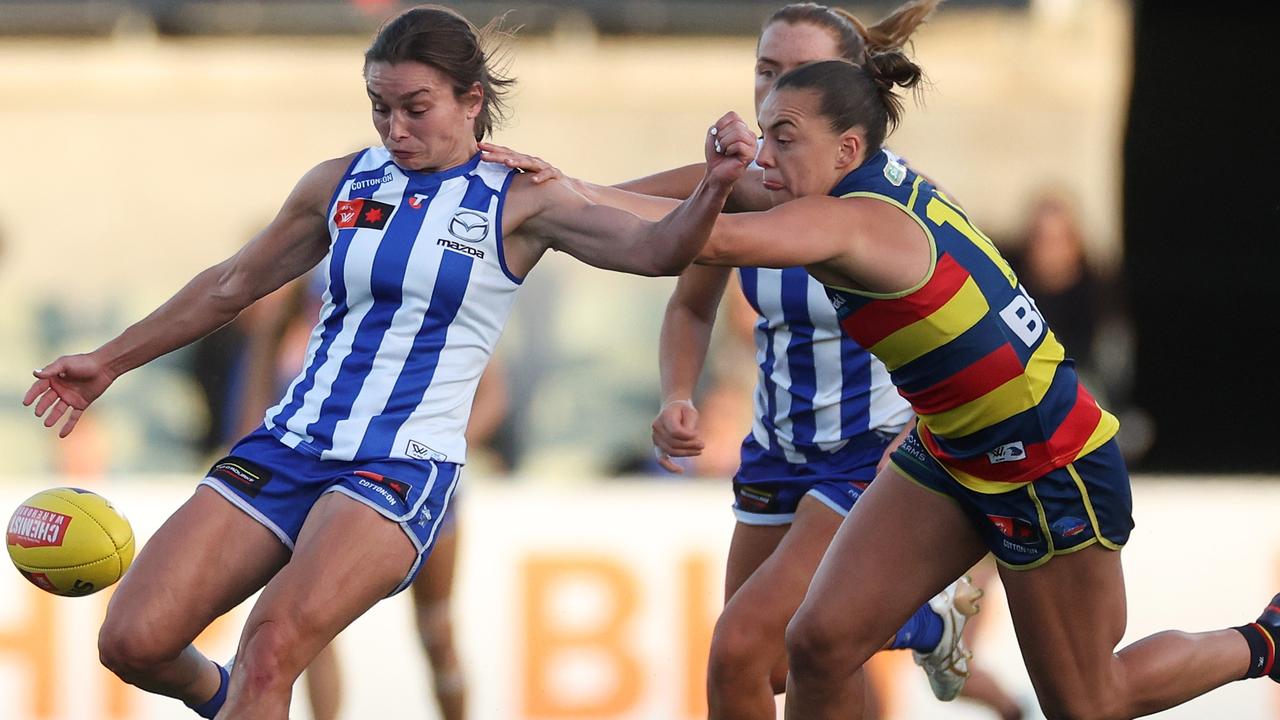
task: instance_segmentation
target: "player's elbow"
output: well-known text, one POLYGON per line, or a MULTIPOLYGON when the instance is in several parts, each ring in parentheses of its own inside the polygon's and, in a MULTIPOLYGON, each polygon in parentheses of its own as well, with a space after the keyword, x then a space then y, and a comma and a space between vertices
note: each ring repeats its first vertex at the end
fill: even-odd
POLYGON ((728 245, 723 237, 713 233, 694 260, 697 264, 719 266, 730 266, 735 265, 728 245))

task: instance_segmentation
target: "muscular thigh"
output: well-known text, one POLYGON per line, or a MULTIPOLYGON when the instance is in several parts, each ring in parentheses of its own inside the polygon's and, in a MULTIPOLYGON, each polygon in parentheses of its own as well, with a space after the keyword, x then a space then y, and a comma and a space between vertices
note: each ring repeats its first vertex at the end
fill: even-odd
POLYGON ((1047 699, 1071 698, 1077 694, 1102 692, 1113 680, 1112 653, 1124 634, 1126 623, 1126 601, 1120 552, 1093 545, 1071 554, 1058 556, 1038 568, 1021 571, 1001 566, 1000 571, 1012 618, 1029 674, 1040 695, 1047 699))
POLYGON ((122 620, 122 615, 135 618, 152 630, 162 631, 180 645, 191 642, 211 621, 230 610, 263 586, 288 561, 288 551, 272 533, 208 487, 200 487, 150 538, 114 593, 108 611, 109 620, 122 620))
POLYGON ((255 605, 245 626, 245 638, 259 625, 266 622, 288 625, 297 640, 290 648, 291 659, 299 671, 340 631, 379 600, 401 587, 418 559, 418 551, 400 524, 387 518, 368 505, 337 492, 326 494, 315 504, 302 528, 294 553, 288 564, 268 583, 255 605))
POLYGON ((776 626, 779 636, 803 598, 815 571, 843 517, 812 497, 805 497, 800 503, 791 526, 771 554, 761 563, 727 603, 725 614, 761 626, 776 626))
POLYGON ((790 528, 790 523, 778 525, 753 525, 739 521, 735 527, 728 554, 726 565, 725 588, 725 602, 727 603, 748 579, 775 550, 790 528))
POLYGON ((873 652, 922 604, 973 565, 986 552, 979 537, 955 502, 915 484, 892 466, 884 470, 863 494, 838 530, 811 583, 802 611, 815 623, 831 633, 865 645, 866 654, 873 652))

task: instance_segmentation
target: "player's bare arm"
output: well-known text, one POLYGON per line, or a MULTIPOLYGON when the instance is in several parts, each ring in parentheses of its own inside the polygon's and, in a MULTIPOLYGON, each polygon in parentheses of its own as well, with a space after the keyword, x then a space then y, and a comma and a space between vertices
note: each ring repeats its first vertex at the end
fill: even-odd
POLYGON ((818 279, 826 284, 878 292, 896 292, 915 287, 930 271, 930 248, 927 235, 917 225, 888 204, 868 198, 839 198, 824 196, 806 196, 784 203, 766 212, 722 215, 696 263, 742 267, 782 268, 803 265, 818 279))
POLYGON ((707 136, 707 162, 704 179, 687 201, 672 206, 649 221, 625 210, 591 201, 566 183, 536 184, 530 179, 513 184, 504 228, 516 241, 512 260, 524 266, 515 270, 528 269, 547 248, 563 251, 589 264, 606 269, 645 275, 674 275, 684 269, 702 246, 731 188, 750 160, 751 134, 735 112, 722 117, 707 136))
POLYGON ((73 430, 81 414, 120 375, 194 341, 231 321, 248 305, 314 266, 327 252, 328 239, 326 214, 329 195, 351 161, 349 157, 325 161, 308 172, 298 183, 273 221, 233 256, 199 273, 161 307, 91 353, 65 356, 34 372, 36 379, 24 398, 24 405, 35 405, 36 416, 44 417, 45 427, 52 427, 66 414, 68 419, 59 433, 63 438, 73 430))

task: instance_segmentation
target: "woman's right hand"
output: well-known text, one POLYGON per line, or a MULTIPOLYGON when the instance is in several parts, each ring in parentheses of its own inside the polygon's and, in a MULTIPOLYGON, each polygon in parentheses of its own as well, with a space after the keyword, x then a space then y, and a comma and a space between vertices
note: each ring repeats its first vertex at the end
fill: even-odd
POLYGON ((501 145, 483 141, 478 144, 481 151, 482 160, 503 164, 528 174, 535 185, 551 180, 564 179, 563 173, 557 168, 541 158, 516 151, 501 145))
POLYGON ((705 446, 698 428, 698 411, 690 400, 673 400, 665 403, 652 424, 652 438, 658 463, 665 469, 674 473, 683 473, 684 469, 670 458, 675 457, 690 457, 700 455, 705 446))
POLYGON ((756 138, 747 125, 737 113, 730 111, 723 116, 710 128, 705 140, 704 152, 706 159, 708 179, 729 188, 744 174, 747 167, 754 160, 756 152, 756 138))
POLYGON ((59 433, 59 437, 65 437, 71 433, 85 409, 109 387, 115 377, 94 354, 79 354, 61 357, 32 374, 37 378, 22 400, 25 406, 35 405, 34 410, 37 417, 43 416, 45 427, 53 427, 65 414, 67 418, 59 433))

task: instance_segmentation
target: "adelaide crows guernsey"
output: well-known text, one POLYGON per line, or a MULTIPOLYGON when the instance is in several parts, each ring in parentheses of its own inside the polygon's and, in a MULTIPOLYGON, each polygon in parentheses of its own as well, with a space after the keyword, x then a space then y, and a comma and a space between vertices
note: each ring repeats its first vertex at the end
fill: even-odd
POLYGON ((509 272, 504 261, 501 228, 503 202, 514 171, 499 164, 481 162, 479 153, 463 165, 435 173, 407 172, 396 165, 381 146, 362 151, 339 183, 329 207, 330 250, 320 269, 327 280, 319 321, 311 333, 303 368, 280 403, 266 412, 265 426, 286 445, 323 459, 356 460, 402 457, 464 463, 465 431, 477 383, 499 337, 521 280, 509 272))
POLYGON ((1002 492, 1074 461, 1111 439, 1119 428, 1117 418, 1103 410, 1080 383, 1073 364, 1004 259, 956 204, 892 153, 882 150, 840 181, 831 194, 837 197, 868 197, 894 205, 912 217, 926 233, 932 252, 930 271, 917 286, 899 294, 878 294, 831 287, 827 290, 845 331, 884 362, 896 386, 916 411, 921 442, 961 483, 979 492, 1002 492))

